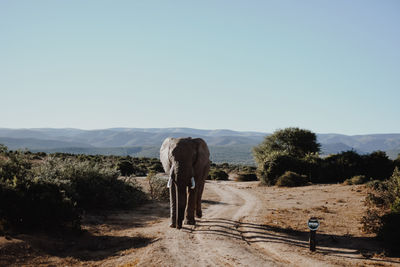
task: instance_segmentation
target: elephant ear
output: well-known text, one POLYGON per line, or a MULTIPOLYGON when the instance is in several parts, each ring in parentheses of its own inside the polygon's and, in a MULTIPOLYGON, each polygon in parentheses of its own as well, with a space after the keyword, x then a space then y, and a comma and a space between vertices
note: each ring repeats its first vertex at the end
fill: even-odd
POLYGON ((160 160, 163 166, 165 173, 170 174, 171 164, 169 155, 170 149, 170 143, 172 142, 171 138, 167 138, 163 143, 160 149, 160 160))
POLYGON ((201 173, 202 169, 208 164, 209 164, 209 158, 210 154, 207 145, 204 140, 200 138, 193 139, 196 145, 195 154, 195 159, 193 165, 194 173, 201 173))

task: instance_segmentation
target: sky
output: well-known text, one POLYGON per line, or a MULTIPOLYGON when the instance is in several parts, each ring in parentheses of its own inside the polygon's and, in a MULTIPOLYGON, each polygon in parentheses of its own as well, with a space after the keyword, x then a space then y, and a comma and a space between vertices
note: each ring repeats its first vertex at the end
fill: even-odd
POLYGON ((24 1, 0 0, 0 128, 66 128, 99 129, 115 127, 153 128, 180 127, 270 132, 284 127, 301 127, 320 133, 362 134, 380 133, 400 133, 400 1, 338 0, 333 1, 317 0, 262 0, 237 1, 233 0, 171 1, 98 1, 24 1))

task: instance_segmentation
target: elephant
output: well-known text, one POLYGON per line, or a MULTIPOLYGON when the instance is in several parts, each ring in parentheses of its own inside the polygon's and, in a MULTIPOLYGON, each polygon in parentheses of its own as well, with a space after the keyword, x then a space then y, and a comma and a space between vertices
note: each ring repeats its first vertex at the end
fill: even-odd
POLYGON ((164 140, 160 149, 160 159, 165 171, 169 176, 170 192, 170 212, 171 222, 170 227, 180 229, 182 228, 182 224, 186 209, 186 218, 185 223, 189 225, 195 225, 195 220, 194 215, 196 212, 196 217, 201 218, 202 216, 201 201, 205 182, 210 168, 209 151, 207 144, 203 139, 187 137, 188 138, 168 138, 164 140))

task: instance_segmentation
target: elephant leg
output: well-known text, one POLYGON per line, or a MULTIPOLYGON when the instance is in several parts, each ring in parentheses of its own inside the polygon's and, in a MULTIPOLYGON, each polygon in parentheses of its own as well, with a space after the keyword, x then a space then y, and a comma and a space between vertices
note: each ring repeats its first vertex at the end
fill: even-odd
POLYGON ((190 189, 189 187, 188 194, 188 205, 186 211, 186 224, 191 225, 195 225, 195 220, 194 215, 196 200, 196 188, 194 189, 190 189))
POLYGON ((176 229, 180 229, 182 228, 182 224, 184 217, 186 205, 187 198, 186 185, 179 184, 177 187, 177 208, 178 206, 177 213, 176 229))
POLYGON ((176 226, 176 213, 177 209, 176 200, 176 188, 175 184, 172 184, 170 187, 170 212, 171 222, 170 227, 175 228, 176 226))
POLYGON ((202 213, 201 204, 202 196, 204 188, 204 179, 203 181, 198 183, 197 188, 196 201, 195 205, 196 211, 196 217, 200 218, 202 217, 202 213))

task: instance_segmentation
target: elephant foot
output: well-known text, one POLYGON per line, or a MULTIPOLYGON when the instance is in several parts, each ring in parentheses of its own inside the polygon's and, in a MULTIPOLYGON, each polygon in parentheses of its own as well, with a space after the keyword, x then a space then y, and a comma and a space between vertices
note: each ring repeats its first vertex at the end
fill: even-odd
POLYGON ((185 224, 188 225, 195 225, 195 219, 186 219, 185 224))
POLYGON ((176 228, 176 224, 172 223, 169 225, 169 227, 174 228, 176 228))
POLYGON ((182 228, 182 224, 178 224, 176 227, 177 229, 181 229, 182 228))
POLYGON ((196 211, 196 217, 198 218, 202 218, 202 211, 196 211))

